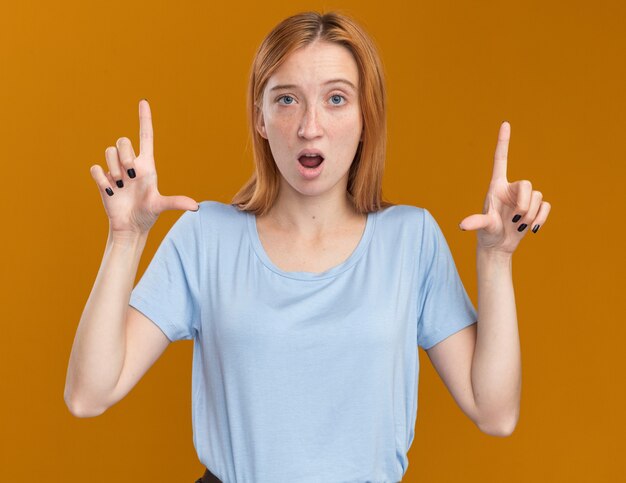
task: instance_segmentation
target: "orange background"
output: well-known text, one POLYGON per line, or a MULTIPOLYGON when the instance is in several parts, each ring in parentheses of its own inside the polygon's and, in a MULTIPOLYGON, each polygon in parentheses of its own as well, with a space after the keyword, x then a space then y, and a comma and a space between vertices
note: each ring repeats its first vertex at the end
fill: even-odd
MULTIPOLYGON (((0 25, 0 134, 2 141, 2 289, 0 481, 192 482, 204 472, 193 448, 191 421, 191 341, 173 343, 126 398, 98 418, 80 419, 71 416, 63 400, 66 369, 75 331, 100 265, 109 225, 89 167, 96 162, 106 168, 104 149, 125 135, 138 147, 138 101, 144 96, 151 102, 160 193, 227 202, 253 171, 245 119, 245 98, 248 70, 256 47, 277 22, 299 11, 340 9, 358 20, 375 39, 385 65, 389 95, 389 146, 383 193, 393 202, 427 207, 437 219, 447 239, 468 293, 476 306, 475 233, 459 231, 457 224, 467 215, 480 212, 491 175, 493 154, 501 120, 511 122, 508 181, 529 179, 553 206, 548 222, 535 234, 527 233, 514 256, 513 270, 523 361, 521 418, 513 435, 504 439, 483 434, 458 408, 422 350, 416 432, 404 482, 555 482, 624 481, 625 382, 623 294, 625 189, 625 4, 619 1, 591 2, 497 1, 347 2, 127 2, 12 2, 4 4, 0 25)), ((139 278, 166 232, 182 212, 165 212, 152 230, 139 269, 139 278)))

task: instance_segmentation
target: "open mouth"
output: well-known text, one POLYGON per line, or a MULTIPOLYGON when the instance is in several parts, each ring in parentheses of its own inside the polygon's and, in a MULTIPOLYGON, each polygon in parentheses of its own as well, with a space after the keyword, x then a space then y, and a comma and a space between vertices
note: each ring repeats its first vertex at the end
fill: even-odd
POLYGON ((318 155, 312 156, 304 155, 299 158, 299 160, 300 164, 305 167, 308 168, 315 168, 319 166, 324 160, 324 158, 318 155))

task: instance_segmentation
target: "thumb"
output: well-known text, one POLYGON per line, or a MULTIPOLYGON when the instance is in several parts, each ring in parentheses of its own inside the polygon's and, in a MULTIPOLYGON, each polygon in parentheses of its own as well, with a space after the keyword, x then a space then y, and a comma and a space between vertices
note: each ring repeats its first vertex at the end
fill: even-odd
POLYGON ((487 215, 481 214, 474 214, 463 219, 459 224, 459 228, 464 231, 471 230, 476 230, 488 227, 489 219, 487 215))
POLYGON ((162 210, 178 210, 199 211, 199 205, 196 201, 189 197, 185 196, 167 196, 162 198, 162 210))

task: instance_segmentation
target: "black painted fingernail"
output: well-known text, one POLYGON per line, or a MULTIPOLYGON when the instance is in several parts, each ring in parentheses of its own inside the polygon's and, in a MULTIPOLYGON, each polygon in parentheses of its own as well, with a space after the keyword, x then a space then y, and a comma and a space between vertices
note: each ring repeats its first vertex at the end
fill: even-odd
POLYGON ((538 230, 540 226, 538 223, 532 230, 533 233, 536 233, 538 230))
POLYGON ((111 188, 107 187, 106 190, 106 191, 109 196, 113 196, 114 193, 113 192, 111 188))
POLYGON ((136 177, 135 170, 132 168, 131 168, 127 170, 128 175, 131 179, 136 177))
POLYGON ((517 214, 513 217, 512 222, 518 222, 521 217, 521 215, 517 214))
POLYGON ((124 185, 122 180, 117 180, 116 183, 119 188, 123 188, 124 185))
POLYGON ((527 224, 521 224, 518 229, 518 232, 522 232, 527 226, 527 224))

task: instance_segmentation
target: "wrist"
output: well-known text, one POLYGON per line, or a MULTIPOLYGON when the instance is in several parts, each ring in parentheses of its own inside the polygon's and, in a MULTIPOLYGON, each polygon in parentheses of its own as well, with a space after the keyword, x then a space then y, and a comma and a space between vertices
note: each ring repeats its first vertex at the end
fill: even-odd
POLYGON ((144 245, 147 239, 149 232, 145 232, 125 231, 122 232, 118 231, 109 230, 108 238, 108 242, 111 244, 119 245, 127 247, 135 247, 144 245))
POLYGON ((477 258, 482 260, 499 262, 503 262, 510 263, 512 260, 512 253, 505 252, 499 251, 501 250, 488 249, 477 247, 477 258))

